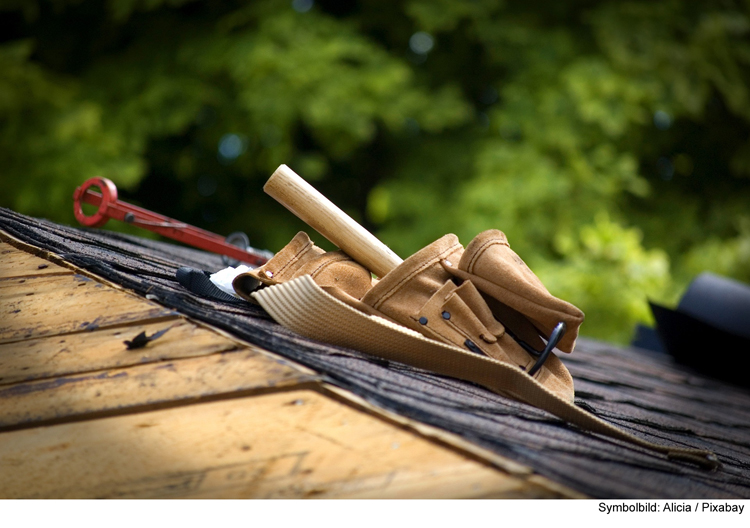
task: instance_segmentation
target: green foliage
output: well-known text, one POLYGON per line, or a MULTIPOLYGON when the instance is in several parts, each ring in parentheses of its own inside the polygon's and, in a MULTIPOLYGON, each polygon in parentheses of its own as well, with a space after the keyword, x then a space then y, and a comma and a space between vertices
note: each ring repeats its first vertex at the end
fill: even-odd
POLYGON ((583 334, 626 342, 636 321, 650 321, 646 298, 672 303, 695 274, 707 269, 750 282, 750 19, 747 2, 610 1, 524 2, 424 0, 341 3, 319 0, 311 6, 300 1, 101 0, 3 1, 0 10, 0 205, 72 224, 71 196, 75 186, 94 175, 107 176, 121 188, 121 198, 221 233, 244 229, 255 245, 277 250, 304 226, 260 190, 278 164, 287 163, 404 257, 449 231, 466 243, 484 229, 499 228, 552 292, 579 305, 588 314, 583 334))
POLYGON ((636 228, 624 228, 618 223, 611 220, 604 212, 595 216, 594 223, 583 225, 574 237, 559 235, 556 241, 556 246, 562 256, 562 261, 543 260, 537 267, 537 272, 548 288, 579 306, 598 306, 587 312, 588 335, 601 338, 626 342, 633 336, 630 324, 624 326, 621 321, 651 321, 650 311, 644 301, 644 291, 652 298, 668 295, 669 279, 669 260, 664 251, 656 249, 644 250, 641 233, 636 228))
POLYGON ((506 232, 513 246, 554 293, 581 306, 588 315, 584 334, 627 342, 635 322, 651 322, 646 298, 674 303, 693 276, 705 269, 748 280, 748 181, 748 137, 749 35, 747 5, 726 3, 719 7, 671 2, 602 2, 588 9, 569 2, 555 13, 532 4, 522 8, 477 2, 451 8, 452 3, 412 2, 409 11, 422 29, 434 32, 437 42, 458 32, 482 53, 481 63, 501 73, 490 79, 488 89, 498 92, 498 102, 489 105, 479 97, 478 113, 486 115, 484 134, 471 139, 472 154, 453 175, 461 180, 448 192, 438 185, 417 191, 423 175, 405 172, 378 184, 378 196, 399 195, 389 209, 390 219, 378 214, 383 238, 395 247, 407 247, 406 233, 413 233, 415 248, 448 227, 466 243, 479 231, 496 226, 506 232), (431 216, 436 229, 428 234, 411 226, 431 216), (419 210, 418 215, 404 214, 403 210, 419 210))

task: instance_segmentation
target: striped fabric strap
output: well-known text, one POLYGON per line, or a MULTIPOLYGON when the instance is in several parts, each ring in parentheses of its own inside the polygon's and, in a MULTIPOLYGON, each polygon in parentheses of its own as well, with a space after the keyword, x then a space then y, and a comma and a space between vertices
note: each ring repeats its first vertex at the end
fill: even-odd
POLYGON ((381 358, 402 363, 439 374, 477 383, 496 393, 533 405, 585 430, 634 444, 664 454, 670 459, 689 462, 711 471, 719 468, 720 464, 715 454, 704 450, 663 446, 639 438, 616 427, 553 393, 515 365, 506 364, 489 357, 477 355, 427 338, 418 333, 380 317, 362 313, 325 292, 307 275, 288 282, 264 288, 252 294, 262 307, 280 324, 304 336, 327 343, 357 350, 381 358))

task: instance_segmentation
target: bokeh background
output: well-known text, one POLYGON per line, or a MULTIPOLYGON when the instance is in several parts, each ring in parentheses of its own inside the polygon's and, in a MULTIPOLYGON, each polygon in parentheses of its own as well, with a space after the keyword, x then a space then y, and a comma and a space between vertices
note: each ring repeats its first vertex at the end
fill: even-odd
MULTIPOLYGON (((117 183, 122 199, 222 234, 243 229, 254 246, 277 251, 304 225, 262 192, 262 185, 279 164, 286 163, 405 258, 447 232, 456 233, 464 244, 485 229, 498 228, 553 293, 580 306, 587 314, 583 334, 622 343, 630 340, 636 322, 651 322, 647 299, 673 305, 692 278, 706 270, 750 282, 750 1, 618 1, 294 0, 0 0, 0 206, 73 225, 72 192, 85 179, 101 174, 117 183)), ((112 221, 106 229, 129 229, 112 221)))

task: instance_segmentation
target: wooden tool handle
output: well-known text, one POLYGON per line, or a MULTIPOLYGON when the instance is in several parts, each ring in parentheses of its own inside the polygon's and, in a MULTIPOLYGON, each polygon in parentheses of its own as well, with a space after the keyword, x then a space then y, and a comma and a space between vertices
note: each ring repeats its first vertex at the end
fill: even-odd
POLYGON ((352 258, 372 271, 376 276, 381 277, 400 264, 403 260, 373 235, 340 209, 287 166, 282 164, 273 174, 264 186, 264 191, 309 225, 352 258))

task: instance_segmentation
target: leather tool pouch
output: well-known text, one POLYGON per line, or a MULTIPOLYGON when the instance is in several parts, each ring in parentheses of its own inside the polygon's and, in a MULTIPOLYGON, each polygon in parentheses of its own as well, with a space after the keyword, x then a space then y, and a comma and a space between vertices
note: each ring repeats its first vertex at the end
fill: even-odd
MULTIPOLYGON (((527 352, 507 333, 504 325, 496 319, 488 305, 472 282, 464 281, 459 287, 453 280, 453 274, 448 271, 453 264, 461 260, 464 251, 454 234, 445 236, 411 256, 384 277, 363 296, 362 303, 402 325, 417 331, 426 337, 494 358, 500 361, 517 366, 528 371, 534 366, 538 359, 527 352)), ((555 355, 551 354, 533 376, 549 389, 570 401, 573 397, 573 381, 568 371, 555 355)))
POLYGON ((306 233, 300 231, 287 245, 262 266, 239 275, 233 280, 233 287, 239 296, 254 302, 251 293, 261 287, 282 283, 304 275, 310 275, 317 284, 323 287, 331 287, 339 289, 355 299, 359 299, 371 288, 372 277, 370 272, 341 251, 327 252, 314 245, 306 233))
MULTIPOLYGON (((541 351, 546 346, 539 336, 540 331, 547 337, 559 320, 558 313, 566 315, 580 313, 580 319, 575 326, 575 334, 583 316, 575 307, 551 296, 539 280, 510 249, 503 233, 493 230, 481 234, 464 250, 455 235, 446 235, 414 254, 374 285, 370 272, 341 251, 327 253, 313 244, 306 233, 300 232, 265 265, 235 277, 234 290, 245 299, 252 300, 251 293, 262 286, 272 286, 307 274, 332 295, 363 312, 384 317, 418 332, 426 337, 499 360, 530 372, 544 386, 569 401, 573 400, 573 380, 565 367, 552 352, 542 360, 522 347, 518 340, 529 344, 533 350, 541 351)), ((567 342, 570 352, 575 337, 567 342)))
POLYGON ((340 252, 324 253, 313 245, 304 233, 299 234, 271 261, 250 275, 257 284, 295 281, 270 287, 256 293, 262 304, 278 322, 312 338, 362 350, 370 354, 479 384, 496 392, 543 409, 582 428, 666 454, 671 459, 687 461, 713 470, 720 466, 714 454, 700 449, 661 446, 625 432, 576 406, 571 374, 551 351, 556 344, 566 351, 572 350, 584 314, 572 305, 552 296, 509 246, 503 233, 492 229, 477 236, 464 251, 455 235, 446 235, 413 255, 374 285, 369 272, 340 252), (428 338, 424 338, 390 323, 382 322, 385 317, 428 338), (544 346, 544 350, 530 346, 534 338, 544 346), (561 335, 564 322, 570 330, 561 335))
POLYGON ((488 230, 476 236, 468 246, 457 265, 445 265, 445 270, 458 279, 471 281, 484 295, 494 315, 504 322, 513 335, 537 349, 541 344, 538 334, 548 339, 554 328, 563 321, 568 329, 557 344, 557 348, 565 352, 572 352, 584 316, 583 312, 571 304, 551 295, 539 279, 510 247, 505 234, 497 230, 488 230))

